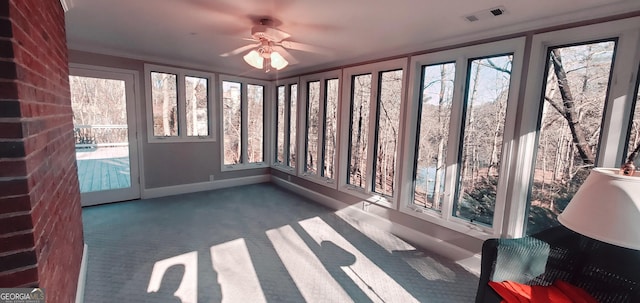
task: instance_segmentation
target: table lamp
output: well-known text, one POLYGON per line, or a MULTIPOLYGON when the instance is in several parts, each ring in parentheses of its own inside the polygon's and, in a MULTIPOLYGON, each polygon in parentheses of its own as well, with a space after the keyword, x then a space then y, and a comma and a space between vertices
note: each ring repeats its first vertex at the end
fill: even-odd
POLYGON ((640 172, 634 172, 630 175, 623 175, 620 169, 606 168, 594 168, 583 184, 562 213, 558 217, 559 222, 568 228, 585 236, 611 244, 640 251, 640 172))

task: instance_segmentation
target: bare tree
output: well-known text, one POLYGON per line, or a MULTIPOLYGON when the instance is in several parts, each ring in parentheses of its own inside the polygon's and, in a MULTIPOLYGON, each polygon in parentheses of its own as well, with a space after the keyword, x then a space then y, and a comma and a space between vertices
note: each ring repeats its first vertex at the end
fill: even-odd
POLYGON ((314 81, 307 84, 308 89, 307 104, 307 114, 306 137, 306 158, 305 171, 306 171, 312 174, 317 174, 317 161, 316 157, 318 153, 318 136, 319 130, 320 92, 320 81, 314 81))
POLYGON ((367 138, 369 126, 369 113, 371 85, 371 74, 367 74, 354 77, 353 97, 351 107, 352 111, 351 128, 350 153, 349 172, 349 184, 355 185, 360 187, 364 187, 364 175, 366 171, 367 155, 367 138))
POLYGON ((322 176, 329 178, 334 178, 334 162, 336 150, 336 144, 338 113, 337 109, 338 105, 339 85, 338 79, 331 79, 326 81, 326 99, 324 115, 324 135, 323 158, 323 165, 322 176))
POLYGON ((562 104, 559 104, 552 99, 547 99, 551 106, 559 112, 567 121, 573 140, 575 146, 583 162, 587 165, 593 165, 595 161, 595 158, 589 146, 585 132, 581 125, 576 108, 573 94, 567 78, 567 74, 563 66, 560 49, 556 48, 551 51, 550 60, 553 65, 553 69, 556 76, 558 86, 562 99, 562 104))

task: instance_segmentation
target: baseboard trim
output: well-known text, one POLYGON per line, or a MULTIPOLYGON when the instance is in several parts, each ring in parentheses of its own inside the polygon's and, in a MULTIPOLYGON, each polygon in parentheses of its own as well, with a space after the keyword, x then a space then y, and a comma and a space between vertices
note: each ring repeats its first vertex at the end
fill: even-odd
POLYGON ((76 298, 75 303, 84 303, 84 298, 86 279, 87 272, 88 252, 88 245, 84 244, 82 257, 81 261, 81 265, 78 277, 77 289, 76 294, 76 298))
POLYGON ((231 187, 260 183, 268 182, 272 179, 270 175, 260 175, 256 176, 253 176, 219 180, 213 181, 179 185, 155 188, 145 189, 142 192, 141 198, 145 199, 169 196, 196 192, 212 190, 231 187))
POLYGON ((480 273, 480 255, 466 250, 450 243, 405 226, 400 224, 364 211, 357 207, 319 193, 310 190, 288 181, 275 177, 270 181, 278 186, 282 187, 316 202, 335 210, 338 216, 348 216, 359 221, 369 224, 407 240, 433 252, 447 257, 453 260, 470 272, 478 276, 480 273))

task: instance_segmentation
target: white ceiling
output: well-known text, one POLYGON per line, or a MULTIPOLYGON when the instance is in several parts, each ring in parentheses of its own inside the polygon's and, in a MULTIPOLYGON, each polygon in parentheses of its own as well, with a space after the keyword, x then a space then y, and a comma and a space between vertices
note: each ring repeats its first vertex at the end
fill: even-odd
POLYGON ((321 0, 71 0, 63 0, 72 4, 66 15, 67 38, 70 49, 95 52, 213 71, 270 79, 352 63, 398 55, 517 32, 640 10, 640 0, 321 0), (323 47, 328 50, 322 54, 289 51, 301 62, 276 73, 257 72, 242 60, 242 55, 223 57, 218 55, 249 43, 241 38, 250 37, 250 29, 256 20, 266 16, 274 18, 278 28, 291 34, 291 40, 323 47), (483 19, 472 23, 465 20, 464 16, 479 13, 488 14, 486 10, 503 5, 507 12, 501 16, 483 19))

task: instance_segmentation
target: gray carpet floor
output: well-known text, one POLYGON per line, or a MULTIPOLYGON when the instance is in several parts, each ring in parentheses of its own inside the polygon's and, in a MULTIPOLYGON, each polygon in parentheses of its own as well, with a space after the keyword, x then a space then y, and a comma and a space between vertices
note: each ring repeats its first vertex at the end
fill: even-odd
POLYGON ((88 246, 88 258, 85 302, 180 302, 184 303, 229 302, 473 302, 478 279, 451 260, 417 248, 390 234, 333 211, 272 184, 266 183, 212 191, 89 207, 83 209, 83 218, 85 242, 88 246))

